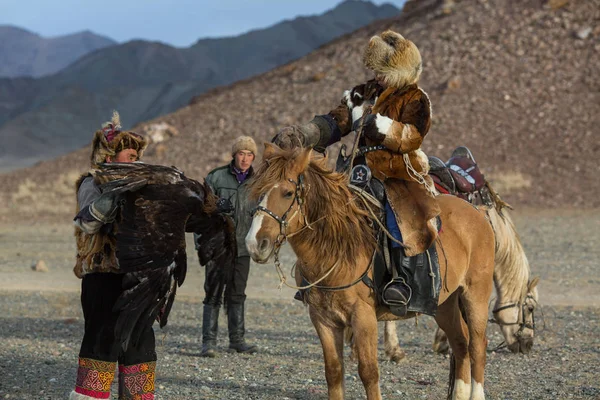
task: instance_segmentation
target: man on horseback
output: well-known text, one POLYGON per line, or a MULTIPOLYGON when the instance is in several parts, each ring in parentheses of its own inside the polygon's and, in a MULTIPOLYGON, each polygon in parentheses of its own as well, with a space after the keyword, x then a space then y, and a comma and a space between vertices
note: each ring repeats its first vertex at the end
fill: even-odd
POLYGON ((306 124, 287 127, 280 131, 273 141, 281 147, 312 146, 320 152, 354 130, 360 135, 359 142, 360 150, 354 159, 354 164, 363 164, 372 170, 373 176, 383 182, 387 199, 385 203, 385 216, 393 265, 392 278, 383 288, 382 300, 396 315, 403 316, 409 311, 435 315, 440 286, 439 272, 434 273, 437 256, 428 252, 437 236, 438 226, 436 219, 440 210, 435 198, 433 181, 428 175, 429 167, 427 155, 419 148, 431 125, 431 108, 428 96, 417 84, 423 66, 418 47, 398 33, 388 30, 370 40, 364 54, 364 65, 375 73, 374 79, 345 92, 340 105, 325 115, 319 115, 306 124))

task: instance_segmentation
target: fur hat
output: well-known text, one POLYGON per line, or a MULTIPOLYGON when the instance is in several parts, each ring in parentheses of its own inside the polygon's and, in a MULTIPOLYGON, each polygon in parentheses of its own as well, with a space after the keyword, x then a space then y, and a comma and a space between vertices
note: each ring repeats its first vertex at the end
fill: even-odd
POLYGON ((235 141, 232 146, 232 158, 239 151, 244 150, 251 151, 255 156, 257 153, 257 147, 255 142, 253 138, 249 136, 239 136, 235 141))
POLYGON ((420 53, 415 44, 401 35, 391 30, 386 30, 378 36, 373 36, 370 40, 364 54, 363 61, 366 67, 374 71, 377 75, 381 75, 388 86, 393 87, 401 88, 407 85, 416 83, 420 76, 422 69, 422 61, 420 53))
POLYGON ((91 164, 92 168, 97 168, 99 164, 106 162, 106 156, 114 157, 119 152, 126 149, 135 149, 138 153, 138 158, 142 157, 144 151, 147 146, 147 141, 140 135, 130 131, 121 131, 120 118, 119 114, 114 110, 111 121, 104 123, 101 129, 95 132, 92 142, 91 164))

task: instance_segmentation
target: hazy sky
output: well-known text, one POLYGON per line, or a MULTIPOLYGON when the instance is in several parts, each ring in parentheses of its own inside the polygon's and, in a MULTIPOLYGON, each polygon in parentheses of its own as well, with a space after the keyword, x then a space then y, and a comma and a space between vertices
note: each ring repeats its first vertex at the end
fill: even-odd
MULTIPOLYGON (((333 7, 342 0, 102 0, 0 0, 0 25, 5 24, 18 26, 47 37, 57 36, 84 30, 89 30, 121 42, 136 39, 157 40, 180 47, 192 45, 199 38, 237 35, 253 29, 266 27, 285 19, 292 19, 297 16, 319 14, 333 7)), ((372 0, 375 4, 390 3, 401 8, 405 0, 372 0)))

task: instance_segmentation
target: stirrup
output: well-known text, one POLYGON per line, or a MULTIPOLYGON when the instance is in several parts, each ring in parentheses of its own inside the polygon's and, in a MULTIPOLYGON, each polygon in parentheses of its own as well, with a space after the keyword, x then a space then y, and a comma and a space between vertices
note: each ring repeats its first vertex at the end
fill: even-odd
POLYGON ((385 285, 382 291, 382 299, 385 304, 391 307, 407 307, 412 297, 412 288, 408 285, 403 277, 398 277, 393 279, 385 285), (408 291, 408 296, 403 296, 406 300, 387 299, 385 295, 387 291, 390 286, 396 285, 397 284, 403 285, 408 291))

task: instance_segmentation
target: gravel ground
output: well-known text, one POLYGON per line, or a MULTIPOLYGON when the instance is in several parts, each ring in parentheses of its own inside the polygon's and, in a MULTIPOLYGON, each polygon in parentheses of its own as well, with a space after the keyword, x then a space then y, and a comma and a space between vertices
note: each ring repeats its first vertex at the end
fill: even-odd
MULTIPOLYGON (((541 276, 540 291, 543 313, 536 314, 539 331, 532 353, 527 356, 510 354, 507 350, 491 351, 502 339, 497 326, 488 328, 489 347, 485 389, 488 399, 600 399, 600 287, 598 235, 600 212, 553 211, 522 211, 515 218, 535 275, 541 276)), ((267 266, 254 266, 249 283, 247 309, 247 339, 260 347, 261 353, 253 355, 233 355, 223 352, 215 359, 199 358, 203 271, 190 256, 190 273, 175 304, 168 328, 157 333, 159 363, 156 382, 158 399, 326 399, 326 387, 320 344, 303 305, 292 300, 293 290, 278 291, 275 271, 267 266)), ((72 237, 68 226, 0 226, 0 399, 66 399, 74 383, 78 349, 83 330, 83 321, 78 298, 78 282, 70 272, 73 250, 72 237), (30 263, 41 258, 48 263, 49 273, 31 272, 30 263)), ((445 398, 448 372, 448 358, 433 353, 430 349, 435 324, 432 318, 422 317, 417 325, 412 321, 401 322, 398 329, 400 341, 408 357, 398 364, 386 361, 380 344, 381 387, 384 398, 429 399, 445 398)), ((346 389, 349 400, 365 398, 355 364, 346 358, 346 389)), ((223 315, 219 346, 223 350, 228 346, 223 315)), ((289 253, 284 260, 287 266, 292 262, 289 253)))

